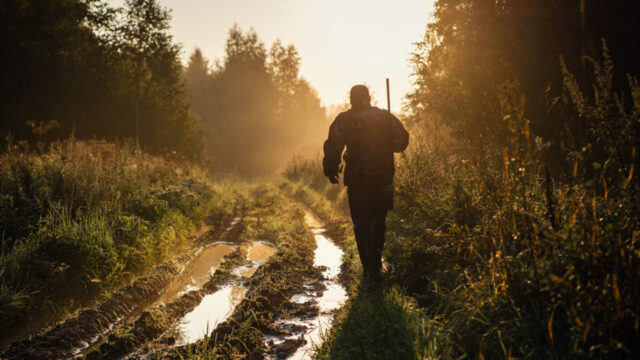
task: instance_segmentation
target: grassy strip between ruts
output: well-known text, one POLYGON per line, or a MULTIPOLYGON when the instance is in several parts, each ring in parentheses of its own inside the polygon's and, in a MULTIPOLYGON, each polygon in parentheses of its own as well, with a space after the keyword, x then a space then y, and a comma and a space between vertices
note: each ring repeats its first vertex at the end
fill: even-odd
POLYGON ((248 210, 245 216, 243 237, 254 240, 265 240, 275 244, 278 250, 265 264, 261 266, 251 278, 248 291, 244 299, 237 307, 231 317, 217 327, 207 339, 178 349, 176 353, 167 356, 177 358, 198 358, 211 359, 240 357, 261 358, 265 352, 264 335, 279 333, 274 324, 275 320, 282 317, 286 311, 286 304, 292 295, 300 291, 306 279, 319 276, 313 265, 313 260, 315 244, 311 233, 305 224, 304 215, 299 206, 291 201, 275 184, 257 185, 249 196, 248 210))
POLYGON ((287 193, 313 210, 327 225, 327 232, 344 250, 342 270, 339 278, 348 289, 349 299, 343 308, 338 311, 332 328, 325 334, 323 343, 317 350, 315 358, 322 359, 414 359, 429 358, 437 344, 427 339, 434 339, 432 329, 436 321, 428 318, 418 310, 414 303, 398 286, 385 283, 382 289, 377 289, 361 281, 362 270, 350 224, 345 216, 345 202, 344 193, 340 187, 331 187, 325 196, 302 184, 283 180, 281 187, 287 193))
POLYGON ((174 256, 188 245, 190 236, 206 222, 216 226, 233 212, 237 196, 232 183, 212 184, 204 172, 194 166, 184 165, 158 157, 135 153, 132 148, 98 141, 83 142, 70 140, 52 144, 49 150, 42 154, 12 149, 0 155, 0 233, 2 245, 0 255, 0 332, 5 331, 18 319, 36 315, 38 309, 49 314, 58 314, 53 319, 99 295, 129 282, 162 261, 174 256))

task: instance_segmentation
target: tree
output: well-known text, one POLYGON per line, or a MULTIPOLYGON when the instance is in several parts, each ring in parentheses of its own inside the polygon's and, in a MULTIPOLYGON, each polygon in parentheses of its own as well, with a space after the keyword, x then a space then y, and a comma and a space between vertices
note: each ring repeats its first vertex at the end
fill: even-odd
POLYGON ((184 73, 184 77, 187 84, 189 84, 189 99, 193 107, 194 113, 203 114, 209 111, 209 103, 206 98, 209 94, 211 85, 209 61, 204 57, 200 49, 196 48, 192 55, 190 56, 189 61, 184 73))
POLYGON ((220 64, 210 69, 207 61, 197 48, 192 55, 185 72, 193 107, 202 120, 208 140, 207 145, 218 167, 227 170, 236 170, 242 174, 252 175, 272 172, 281 166, 311 138, 321 138, 326 130, 316 131, 325 124, 324 110, 316 93, 306 81, 299 76, 300 59, 294 45, 285 46, 278 39, 268 51, 254 30, 244 32, 235 25, 230 31, 225 47, 226 55, 220 64))
POLYGON ((503 143, 508 135, 507 125, 502 117, 498 91, 505 83, 516 84, 526 97, 525 117, 531 121, 531 129, 536 134, 560 147, 587 142, 588 138, 580 119, 565 107, 567 95, 562 78, 559 56, 563 57, 568 68, 580 70, 580 80, 583 85, 593 82, 583 55, 599 55, 602 36, 610 43, 612 57, 617 63, 615 89, 623 89, 626 85, 625 73, 637 74, 640 69, 638 37, 623 34, 638 34, 640 27, 637 22, 640 6, 630 1, 613 2, 601 0, 585 2, 580 0, 571 1, 557 0, 532 1, 514 0, 439 0, 435 7, 435 21, 428 25, 423 41, 419 42, 412 60, 415 71, 415 89, 409 95, 408 109, 414 121, 423 123, 433 131, 443 124, 450 128, 459 141, 474 149, 480 149, 503 143))
POLYGON ((111 139, 137 136, 135 123, 142 124, 141 145, 151 151, 175 150, 194 156, 199 153, 198 125, 189 108, 184 87, 178 47, 169 34, 169 13, 154 0, 128 0, 123 8, 113 8, 101 0, 2 0, 0 4, 0 31, 3 39, 0 87, 0 132, 13 134, 18 140, 34 141, 37 136, 26 124, 45 124, 54 121, 60 124, 56 136, 68 136, 73 131, 78 138, 100 137, 111 139))
POLYGON ((135 138, 138 145, 141 137, 145 138, 143 142, 152 148, 163 148, 174 149, 189 148, 195 136, 195 119, 191 115, 188 107, 184 100, 186 95, 181 79, 182 67, 179 61, 180 47, 172 42, 172 38, 168 33, 170 17, 168 10, 160 6, 156 0, 127 0, 125 19, 117 34, 121 42, 118 47, 127 58, 129 72, 130 88, 134 89, 135 109, 135 138), (145 124, 150 128, 145 130, 145 124))
POLYGON ((93 69, 101 67, 102 50, 87 20, 92 16, 90 3, 74 0, 54 0, 50 1, 38 0, 2 0, 0 4, 0 32, 2 40, 1 53, 3 65, 0 69, 0 117, 2 121, 1 130, 5 133, 10 132, 19 139, 32 140, 33 136, 26 125, 28 121, 40 122, 59 121, 64 132, 79 124, 80 119, 88 112, 87 100, 99 89, 91 86, 99 78, 99 74, 93 69))

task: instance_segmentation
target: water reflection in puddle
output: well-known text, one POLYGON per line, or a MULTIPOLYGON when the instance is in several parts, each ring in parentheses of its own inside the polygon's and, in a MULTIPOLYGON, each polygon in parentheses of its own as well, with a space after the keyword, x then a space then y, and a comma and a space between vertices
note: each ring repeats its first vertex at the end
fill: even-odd
MULTIPOLYGON (((178 338, 177 345, 184 345, 190 343, 194 343, 213 331, 217 325, 226 320, 232 313, 235 308, 242 300, 246 294, 247 290, 246 286, 236 285, 226 285, 214 293, 205 296, 197 307, 182 318, 177 326, 178 338)), ((276 250, 273 244, 263 241, 255 241, 248 250, 247 255, 248 264, 235 268, 234 273, 239 276, 249 277, 274 254, 276 250)))
POLYGON ((305 211, 305 221, 314 234, 317 246, 314 257, 314 265, 318 267, 324 267, 322 284, 325 289, 321 293, 311 284, 305 284, 303 292, 294 295, 289 301, 300 304, 311 302, 318 306, 319 314, 312 317, 295 317, 287 319, 282 319, 276 322, 276 326, 284 330, 289 329, 306 329, 303 331, 292 331, 288 336, 279 338, 270 336, 265 338, 267 345, 278 345, 289 339, 298 338, 302 335, 306 341, 289 359, 310 359, 313 354, 313 348, 322 343, 322 336, 332 325, 334 312, 344 304, 347 299, 347 293, 345 288, 337 282, 337 277, 340 272, 343 251, 329 239, 323 235, 322 223, 310 212, 305 211))
POLYGON ((248 264, 241 266, 237 267, 234 272, 237 276, 246 277, 250 277, 256 272, 259 267, 263 264, 274 254, 276 250, 275 246, 271 243, 266 241, 255 241, 252 245, 248 250, 247 255, 248 264))
POLYGON ((227 243, 221 243, 219 242, 207 247, 197 254, 196 257, 187 264, 182 272, 168 287, 161 296, 158 302, 169 303, 179 295, 186 292, 199 289, 208 281, 210 277, 223 261, 223 257, 232 252, 237 246, 227 243))
MULTIPOLYGON (((187 292, 200 289, 209 279, 222 262, 224 257, 236 249, 236 245, 232 243, 222 242, 216 242, 207 246, 197 253, 194 258, 185 265, 180 273, 171 283, 161 295, 150 307, 163 303, 167 304, 171 302, 181 295, 187 292)), ((124 319, 125 323, 129 323, 133 322, 144 308, 140 308, 123 318, 119 319, 110 325, 103 333, 96 336, 74 351, 75 357, 79 357, 97 349, 99 345, 103 343, 103 339, 110 333, 113 327, 124 319)), ((234 219, 233 225, 240 220, 234 219)))
POLYGON ((317 245, 314 256, 314 265, 318 267, 324 266, 327 269, 323 272, 323 276, 328 279, 334 279, 340 272, 340 268, 342 261, 342 250, 321 233, 325 230, 320 228, 318 229, 314 229, 313 231, 317 245))
POLYGON ((232 229, 241 219, 241 217, 239 216, 232 218, 232 221, 226 229, 226 231, 228 231, 232 229))
POLYGON ((248 251, 248 256, 247 254, 249 260, 255 262, 263 262, 267 260, 270 256, 274 254, 275 250, 274 245, 268 242, 264 241, 255 241, 248 251))
POLYGON ((203 338, 228 317, 242 300, 248 290, 243 286, 227 285, 216 292, 205 296, 197 307, 182 318, 177 328, 179 335, 177 345, 185 345, 189 343, 193 343, 203 338))

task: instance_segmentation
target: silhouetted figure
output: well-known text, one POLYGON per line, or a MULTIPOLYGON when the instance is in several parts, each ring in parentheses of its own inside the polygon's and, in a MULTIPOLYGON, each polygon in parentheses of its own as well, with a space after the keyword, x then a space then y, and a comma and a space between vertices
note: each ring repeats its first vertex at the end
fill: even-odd
POLYGON ((351 90, 350 95, 351 109, 339 114, 330 126, 328 138, 324 144, 324 154, 323 165, 324 173, 332 183, 338 183, 342 153, 345 147, 344 159, 346 166, 344 173, 344 183, 347 188, 349 203, 359 255, 363 266, 365 277, 376 282, 380 280, 381 258, 385 235, 385 223, 387 213, 393 206, 394 152, 401 152, 407 147, 409 135, 399 120, 389 112, 370 105, 370 96, 367 88, 362 85, 356 85, 351 90))

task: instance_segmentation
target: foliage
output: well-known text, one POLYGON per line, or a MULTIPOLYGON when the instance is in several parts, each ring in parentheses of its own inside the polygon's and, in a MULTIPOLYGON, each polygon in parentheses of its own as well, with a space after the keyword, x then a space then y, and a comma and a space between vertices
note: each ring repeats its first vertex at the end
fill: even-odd
POLYGON ((236 170, 245 175, 263 174, 277 169, 294 154, 319 145, 318 133, 324 133, 325 119, 324 109, 316 92, 299 74, 300 59, 294 45, 285 46, 277 39, 268 51, 254 30, 244 32, 235 25, 230 31, 225 47, 226 55, 221 63, 212 68, 197 48, 191 56, 185 74, 191 100, 194 105, 194 111, 201 117, 207 140, 206 145, 218 168, 236 170))
MULTIPOLYGON (((606 49, 601 62, 593 59, 596 98, 590 100, 566 66, 562 68, 568 95, 582 121, 591 144, 576 152, 562 153, 539 138, 534 138, 524 108, 528 104, 517 84, 505 84, 499 88, 500 117, 507 135, 506 147, 490 146, 483 158, 476 158, 463 151, 442 151, 429 146, 414 146, 398 165, 395 208, 388 221, 388 235, 384 254, 388 264, 387 278, 406 289, 406 293, 417 301, 423 316, 438 320, 429 336, 421 339, 426 347, 434 341, 439 345, 430 356, 441 358, 493 358, 512 357, 536 359, 595 358, 628 358, 638 351, 640 311, 637 305, 638 261, 639 211, 638 180, 633 171, 638 165, 637 148, 640 93, 635 79, 629 76, 629 94, 614 92, 611 62, 606 49), (569 179, 561 181, 550 176, 546 159, 566 155, 569 179), (631 98, 633 103, 624 103, 625 98, 631 98)), ((293 162, 285 173, 289 178, 308 184, 328 197, 331 188, 323 177, 318 159, 293 162)), ((333 334, 338 337, 353 333, 360 322, 355 322, 333 334)))
MULTIPOLYGON (((392 219, 388 258, 393 267, 391 276, 407 285, 408 289, 431 314, 443 315, 445 330, 460 350, 446 355, 490 358, 512 356, 530 358, 580 358, 627 357, 638 350, 638 310, 633 299, 637 297, 635 285, 640 274, 637 267, 638 197, 633 171, 636 163, 635 148, 637 113, 626 108, 636 109, 639 98, 633 94, 633 104, 626 106, 620 102, 625 97, 614 93, 609 61, 605 52, 604 65, 595 62, 596 98, 592 104, 586 100, 573 75, 564 67, 564 80, 594 144, 607 146, 595 152, 586 147, 580 153, 570 153, 572 179, 569 183, 553 182, 544 161, 550 145, 531 138, 529 123, 524 116, 524 98, 515 85, 502 87, 500 98, 502 118, 506 120, 509 141, 502 154, 477 161, 457 155, 425 151, 412 154, 399 173, 397 209, 392 219)), ((631 94, 638 93, 636 81, 630 80, 631 94)))
POLYGON ((631 3, 584 2, 440 1, 436 3, 436 17, 414 55, 415 88, 408 98, 409 119, 416 132, 425 134, 430 143, 417 145, 401 165, 398 173, 396 209, 390 219, 386 256, 391 265, 390 277, 402 283, 428 314, 442 319, 442 331, 451 346, 437 357, 504 358, 627 358, 637 351, 639 310, 636 304, 638 273, 638 223, 637 140, 640 136, 637 73, 637 47, 626 44, 620 31, 637 32, 639 28, 631 24, 639 8, 631 3), (616 13, 619 25, 600 21, 616 13), (590 56, 601 47, 602 60, 590 56), (440 135, 448 127, 451 136, 440 135))
POLYGON ((136 154, 130 145, 121 146, 98 141, 82 142, 71 140, 53 143, 45 154, 38 154, 13 147, 0 156, 0 230, 2 236, 2 251, 0 255, 0 285, 2 292, 0 308, 3 324, 44 304, 58 306, 75 297, 77 301, 100 290, 108 290, 149 269, 155 264, 176 254, 176 250, 187 245, 189 236, 212 215, 211 223, 217 224, 232 213, 235 202, 231 184, 212 185, 206 178, 206 174, 194 166, 184 165, 143 154, 136 154))
MULTIPOLYGON (((562 151, 575 151, 586 145, 588 136, 580 118, 573 113, 565 89, 558 57, 562 55, 567 66, 578 71, 577 81, 588 96, 592 96, 589 86, 595 79, 584 56, 599 53, 601 38, 605 38, 611 46, 612 57, 618 65, 612 85, 615 91, 621 91, 626 85, 625 77, 627 73, 639 75, 637 36, 640 29, 635 20, 640 12, 638 4, 632 2, 588 1, 536 1, 440 0, 435 3, 434 21, 428 24, 423 40, 419 42, 411 59, 414 69, 414 88, 408 96, 407 109, 411 122, 420 123, 428 129, 427 133, 432 141, 442 141, 450 129, 457 145, 464 144, 470 152, 483 157, 483 149, 506 144, 509 134, 501 117, 500 88, 506 84, 518 84, 528 103, 525 109, 525 117, 531 120, 531 131, 562 151)), ((550 170, 561 172, 566 163, 560 162, 550 170)))
MULTIPOLYGON (((342 216, 349 213, 346 187, 340 186, 334 186, 328 182, 323 172, 320 158, 314 158, 311 160, 301 157, 293 157, 283 172, 283 174, 288 180, 306 185, 317 192, 321 193, 329 200, 334 202, 334 206, 337 205, 338 210, 342 212, 342 216)), ((330 211, 324 209, 328 206, 324 201, 315 199, 311 200, 314 204, 313 208, 315 212, 320 211, 319 215, 326 219, 330 218, 330 211)), ((306 198, 309 196, 304 189, 300 189, 306 198)))
POLYGON ((18 139, 33 142, 38 139, 48 141, 67 136, 73 132, 80 138, 99 137, 109 139, 139 137, 142 148, 156 151, 176 151, 196 157, 200 152, 196 121, 190 111, 181 77, 182 67, 179 61, 179 48, 168 33, 169 13, 154 0, 127 0, 123 8, 113 8, 105 2, 96 0, 5 0, 0 7, 0 30, 3 39, 0 96, 1 134, 9 133, 18 139), (59 126, 44 135, 29 131, 28 123, 45 124, 56 122, 59 126))

